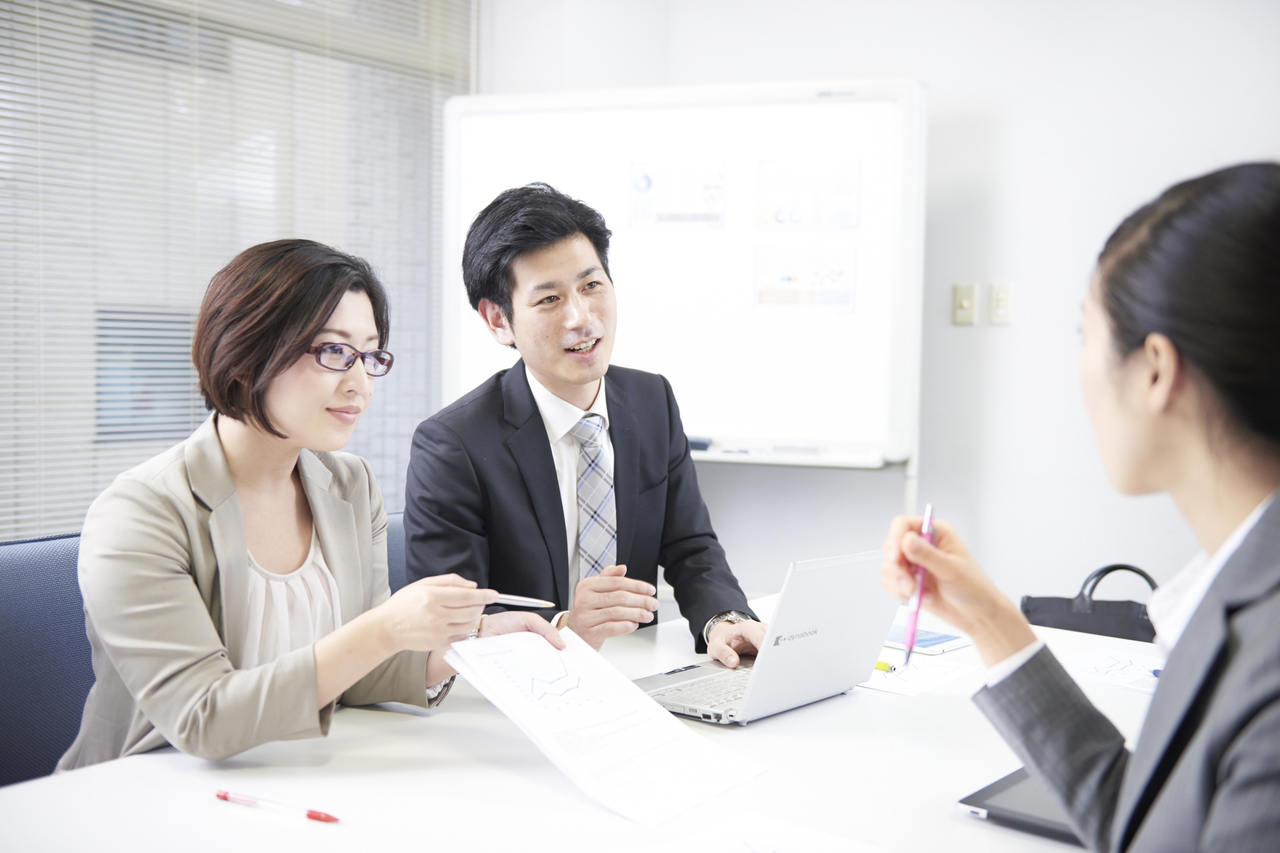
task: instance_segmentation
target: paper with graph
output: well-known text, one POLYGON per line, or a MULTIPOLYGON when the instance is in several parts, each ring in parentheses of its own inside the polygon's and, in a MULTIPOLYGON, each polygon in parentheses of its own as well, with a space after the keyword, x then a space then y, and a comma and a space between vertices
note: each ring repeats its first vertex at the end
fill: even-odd
POLYGON ((762 772, 760 768, 701 737, 662 708, 568 628, 560 631, 568 647, 560 652, 536 634, 522 632, 456 643, 444 659, 521 729, 558 768, 585 793, 619 814, 640 822, 659 821, 701 803, 762 772), (733 768, 734 773, 708 772, 708 768, 733 768), (696 786, 673 781, 698 779, 696 786))
POLYGON ((904 665, 902 652, 885 647, 881 655, 882 659, 893 663, 896 668, 892 673, 874 669, 866 682, 861 683, 859 687, 912 696, 919 695, 983 669, 979 665, 962 662, 945 654, 934 656, 914 654, 909 664, 904 665))
POLYGON ((1063 666, 1071 676, 1105 683, 1142 693, 1154 694, 1160 680, 1154 673, 1164 666, 1164 660, 1157 656, 1102 651, 1066 656, 1060 659, 1063 666))

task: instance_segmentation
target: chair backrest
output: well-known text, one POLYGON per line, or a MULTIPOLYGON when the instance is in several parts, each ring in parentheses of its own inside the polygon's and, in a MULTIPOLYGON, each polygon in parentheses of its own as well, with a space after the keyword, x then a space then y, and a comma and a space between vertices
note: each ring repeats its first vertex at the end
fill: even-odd
POLYGON ((86 697, 94 681, 77 573, 79 535, 73 534, 0 543, 0 786, 49 774, 77 735, 86 697))
MULTIPOLYGON (((34 539, 0 542, 0 786, 49 774, 78 733, 85 699, 94 681, 90 648, 85 632, 83 603, 77 579, 78 533, 34 539)), ((393 593, 406 585, 403 513, 388 514, 389 584, 393 593)))
POLYGON ((393 594, 403 587, 406 581, 405 539, 403 521, 403 513, 388 513, 387 541, 389 580, 390 589, 393 594))

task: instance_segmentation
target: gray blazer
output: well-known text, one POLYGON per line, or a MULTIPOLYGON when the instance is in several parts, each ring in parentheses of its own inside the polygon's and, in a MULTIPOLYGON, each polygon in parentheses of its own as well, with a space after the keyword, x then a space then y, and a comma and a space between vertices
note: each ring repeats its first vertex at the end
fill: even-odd
MULTIPOLYGON (((240 670, 247 598, 248 551, 239 501, 211 415, 189 439, 118 477, 90 506, 81 535, 78 571, 96 681, 86 700, 79 735, 57 765, 61 771, 171 745, 184 752, 211 759, 225 758, 264 742, 326 735, 333 706, 318 709, 313 648, 301 648, 263 666, 240 670)), ((389 599, 385 505, 365 460, 346 453, 303 452, 297 464, 323 553, 338 586, 342 623, 389 599)), ((339 699, 346 705, 396 701, 425 706, 426 652, 403 652, 388 659, 346 691, 339 699)))
POLYGON ((1085 844, 1098 851, 1280 851, 1280 500, 1271 505, 1219 574, 1169 657, 1133 754, 1126 751, 1121 734, 1087 699, 1047 649, 1040 652, 999 685, 981 690, 974 699, 1028 767, 1057 795, 1085 844))

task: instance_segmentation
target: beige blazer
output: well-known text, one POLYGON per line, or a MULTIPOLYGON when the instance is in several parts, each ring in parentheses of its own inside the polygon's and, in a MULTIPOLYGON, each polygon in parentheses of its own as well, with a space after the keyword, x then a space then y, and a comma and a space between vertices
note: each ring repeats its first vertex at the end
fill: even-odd
MULTIPOLYGON (((304 647, 263 666, 240 670, 247 600, 248 550, 239 502, 212 416, 186 441, 118 477, 90 506, 81 535, 78 572, 96 681, 86 700, 79 735, 57 765, 61 771, 171 745, 186 753, 212 759, 225 758, 264 742, 326 735, 333 707, 317 708, 314 649, 304 647)), ((343 624, 389 598, 386 537, 387 520, 381 495, 366 461, 352 454, 301 451, 298 467, 325 560, 337 582, 343 624)), ((403 652, 388 659, 346 691, 338 701, 355 705, 394 700, 426 707, 426 652, 403 652)))

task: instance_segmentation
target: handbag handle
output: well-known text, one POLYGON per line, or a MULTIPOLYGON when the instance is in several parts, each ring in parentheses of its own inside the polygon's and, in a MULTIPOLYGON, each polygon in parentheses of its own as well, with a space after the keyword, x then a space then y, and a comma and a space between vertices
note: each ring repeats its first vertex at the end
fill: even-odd
POLYGON ((1154 591, 1158 586, 1155 580, 1146 572, 1136 567, 1125 564, 1113 564, 1101 568, 1091 573, 1085 580, 1078 595, 1073 599, 1072 612, 1092 612, 1092 606, 1093 596, 1097 586, 1105 576, 1115 571, 1127 571, 1135 573, 1144 579, 1154 591))

